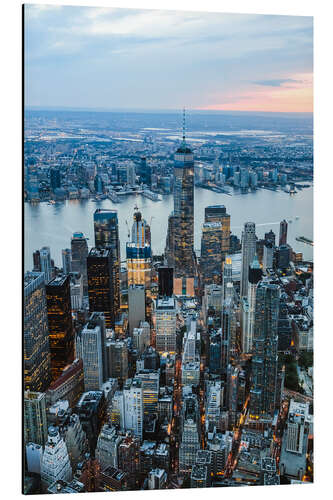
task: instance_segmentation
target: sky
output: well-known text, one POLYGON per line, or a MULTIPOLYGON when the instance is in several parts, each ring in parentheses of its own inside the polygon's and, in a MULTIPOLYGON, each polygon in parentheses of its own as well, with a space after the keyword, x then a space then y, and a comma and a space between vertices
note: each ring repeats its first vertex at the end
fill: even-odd
POLYGON ((184 107, 194 110, 257 111, 286 112, 313 112, 313 17, 249 15, 195 12, 41 5, 25 5, 25 106, 118 109, 178 109, 184 107))

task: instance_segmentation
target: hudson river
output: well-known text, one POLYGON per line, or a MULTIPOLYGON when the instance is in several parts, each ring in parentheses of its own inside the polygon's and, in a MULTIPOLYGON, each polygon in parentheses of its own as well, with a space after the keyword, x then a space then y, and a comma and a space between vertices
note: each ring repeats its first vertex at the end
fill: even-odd
MULTIPOLYGON (((44 202, 36 205, 25 203, 25 237, 24 270, 32 270, 32 252, 44 246, 49 246, 51 250, 51 255, 57 267, 62 267, 61 249, 70 247, 70 242, 73 232, 83 232, 88 239, 89 248, 94 245, 93 214, 96 208, 116 209, 118 213, 122 260, 125 258, 125 246, 128 241, 126 219, 130 228, 132 224, 134 207, 136 202, 144 217, 151 226, 152 245, 153 251, 156 255, 163 253, 165 244, 168 216, 173 209, 173 195, 163 196, 163 200, 159 202, 154 202, 140 195, 124 197, 123 203, 115 204, 108 200, 97 202, 90 200, 71 200, 53 205, 44 202)), ((302 236, 313 239, 313 187, 301 190, 296 195, 290 195, 284 192, 260 189, 253 193, 226 195, 195 187, 195 249, 200 256, 201 227, 204 220, 204 208, 209 205, 224 204, 231 217, 231 232, 240 238, 243 224, 248 221, 256 222, 256 234, 260 238, 271 229, 276 233, 278 243, 279 227, 280 220, 286 219, 288 223, 288 242, 295 251, 302 252, 305 259, 312 260, 313 256, 313 246, 296 241, 295 237, 302 236)))

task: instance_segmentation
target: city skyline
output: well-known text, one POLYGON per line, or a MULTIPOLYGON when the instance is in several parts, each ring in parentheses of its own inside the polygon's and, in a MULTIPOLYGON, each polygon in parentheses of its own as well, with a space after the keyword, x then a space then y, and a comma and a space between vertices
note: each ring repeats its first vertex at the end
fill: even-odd
POLYGON ((278 112, 312 112, 313 60, 312 38, 313 34, 312 17, 255 15, 194 12, 35 5, 26 5, 25 10, 25 68, 27 83, 26 106, 105 109, 176 109, 185 106, 194 110, 278 112))

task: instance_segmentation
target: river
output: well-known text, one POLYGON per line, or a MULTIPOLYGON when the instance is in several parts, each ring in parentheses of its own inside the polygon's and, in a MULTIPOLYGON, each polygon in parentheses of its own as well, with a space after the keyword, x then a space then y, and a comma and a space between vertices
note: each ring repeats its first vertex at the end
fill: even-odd
MULTIPOLYGON (((147 222, 151 224, 152 248, 155 255, 164 252, 168 217, 173 209, 173 195, 164 196, 161 202, 155 202, 140 196, 128 196, 119 204, 115 204, 108 200, 97 202, 90 200, 70 200, 52 205, 44 202, 36 205, 25 203, 24 209, 25 235, 24 270, 32 270, 32 252, 44 246, 49 246, 56 266, 62 267, 61 250, 70 247, 70 240, 73 232, 83 232, 85 236, 89 238, 88 246, 94 246, 93 214, 96 208, 116 209, 118 213, 122 260, 125 258, 125 245, 128 240, 126 220, 131 228, 134 206, 137 204, 147 222)), ((306 260, 313 260, 313 246, 296 241, 295 237, 302 236, 313 239, 313 187, 301 190, 296 195, 290 195, 284 192, 259 189, 255 192, 244 194, 236 193, 231 196, 195 187, 195 250, 200 251, 201 227, 204 220, 204 208, 209 205, 224 204, 231 217, 231 232, 240 238, 243 224, 248 221, 256 222, 256 233, 259 238, 271 229, 275 232, 278 242, 279 224, 281 220, 293 221, 288 225, 288 242, 295 251, 302 252, 306 260)))

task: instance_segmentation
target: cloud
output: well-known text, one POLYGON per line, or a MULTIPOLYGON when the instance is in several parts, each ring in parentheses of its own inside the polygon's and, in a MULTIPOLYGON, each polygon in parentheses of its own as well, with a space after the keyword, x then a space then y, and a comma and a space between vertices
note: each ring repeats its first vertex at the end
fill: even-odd
POLYGON ((128 9, 76 7, 63 6, 55 9, 41 6, 26 5, 25 40, 25 60, 28 104, 43 106, 64 106, 174 108, 185 104, 189 107, 204 107, 226 102, 243 102, 252 95, 252 89, 257 89, 256 94, 291 87, 298 91, 302 87, 312 86, 312 80, 294 75, 311 75, 313 70, 312 17, 247 15, 128 9))
POLYGON ((282 78, 280 79, 274 79, 268 80, 254 81, 253 83, 257 85, 273 87, 280 87, 286 83, 304 83, 300 80, 296 80, 289 78, 282 78))

